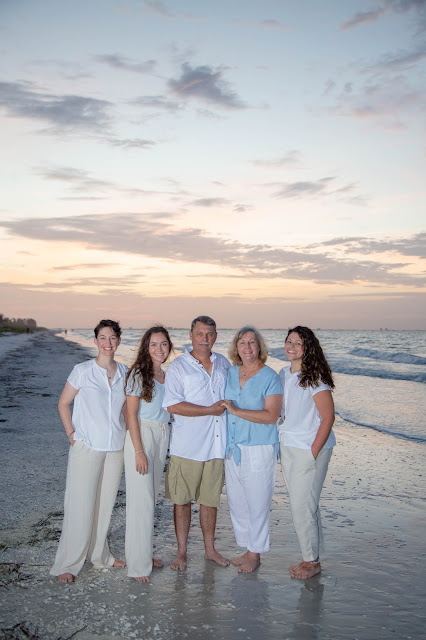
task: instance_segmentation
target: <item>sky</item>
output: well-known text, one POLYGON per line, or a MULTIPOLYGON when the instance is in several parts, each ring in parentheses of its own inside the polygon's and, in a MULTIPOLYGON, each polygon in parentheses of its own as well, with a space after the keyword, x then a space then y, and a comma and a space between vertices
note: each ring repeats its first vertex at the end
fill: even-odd
POLYGON ((31 317, 46 327, 92 327, 102 316, 120 320, 124 327, 145 327, 157 322, 185 328, 196 315, 211 315, 220 327, 234 328, 252 322, 260 328, 284 328, 298 324, 334 329, 425 329, 426 75, 426 0, 216 0, 212 3, 199 0, 0 0, 0 131, 3 162, 0 177, 0 312, 9 317, 31 317))

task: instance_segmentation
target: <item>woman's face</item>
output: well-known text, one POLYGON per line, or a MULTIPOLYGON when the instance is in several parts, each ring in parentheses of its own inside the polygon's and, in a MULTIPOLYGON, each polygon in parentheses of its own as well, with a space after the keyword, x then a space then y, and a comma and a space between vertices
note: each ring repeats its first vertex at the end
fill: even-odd
POLYGON ((260 350, 254 332, 248 331, 240 337, 237 343, 237 351, 243 363, 247 363, 254 362, 258 359, 260 350))
POLYGON ((291 332, 287 338, 284 347, 287 360, 294 364, 301 365, 304 353, 304 348, 303 339, 295 332, 291 332))
POLYGON ((98 348, 100 354, 109 356, 114 355, 122 339, 119 338, 111 327, 103 327, 98 331, 98 336, 93 339, 98 348))
POLYGON ((149 344, 148 348, 148 352, 153 362, 161 364, 167 359, 170 350, 168 341, 166 337, 163 333, 159 332, 160 333, 154 333, 151 335, 149 344))

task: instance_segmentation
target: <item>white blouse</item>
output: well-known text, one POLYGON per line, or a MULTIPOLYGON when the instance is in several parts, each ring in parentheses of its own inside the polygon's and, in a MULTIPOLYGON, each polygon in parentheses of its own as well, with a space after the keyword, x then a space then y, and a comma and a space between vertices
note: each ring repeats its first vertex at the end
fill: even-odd
POLYGON ((107 371, 96 363, 95 359, 75 365, 67 380, 79 392, 74 399, 72 418, 72 423, 75 430, 74 439, 83 441, 89 448, 100 451, 118 451, 123 448, 126 431, 126 426, 122 412, 125 399, 124 381, 127 369, 125 365, 117 362, 117 369, 111 387, 108 382, 107 371))

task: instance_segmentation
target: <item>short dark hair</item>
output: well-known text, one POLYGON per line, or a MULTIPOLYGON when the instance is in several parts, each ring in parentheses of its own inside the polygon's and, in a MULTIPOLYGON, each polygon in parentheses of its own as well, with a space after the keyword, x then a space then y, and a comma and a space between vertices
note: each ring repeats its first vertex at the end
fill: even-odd
POLYGON ((120 326, 118 322, 113 320, 107 319, 102 319, 94 329, 94 333, 96 338, 98 337, 99 331, 103 328, 108 327, 112 329, 118 338, 121 336, 122 331, 120 326))
POLYGON ((214 320, 211 317, 207 316, 199 316, 193 320, 191 324, 191 332, 192 332, 194 328, 196 323, 199 322, 208 326, 212 326, 216 333, 216 324, 214 320))

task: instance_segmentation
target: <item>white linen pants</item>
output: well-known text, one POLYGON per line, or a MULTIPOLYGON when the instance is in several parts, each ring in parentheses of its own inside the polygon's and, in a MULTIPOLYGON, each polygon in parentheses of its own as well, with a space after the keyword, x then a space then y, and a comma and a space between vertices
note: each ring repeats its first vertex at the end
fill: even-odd
POLYGON ((126 520, 125 553, 129 577, 142 577, 149 576, 152 571, 152 552, 153 546, 154 512, 159 490, 169 443, 170 428, 167 422, 163 423, 144 419, 139 419, 140 432, 144 450, 148 460, 148 473, 143 475, 136 472, 135 459, 135 453, 129 432, 127 433, 124 450, 126 489, 126 520))
POLYGON ((304 561, 314 561, 319 558, 319 554, 323 549, 323 537, 319 503, 320 496, 332 453, 332 448, 322 449, 315 461, 310 449, 304 449, 285 446, 281 438, 280 446, 282 470, 289 494, 290 507, 295 528, 304 561))
POLYGON ((240 465, 236 465, 232 457, 225 459, 225 480, 230 514, 237 545, 255 553, 264 553, 269 551, 270 541, 269 543, 270 529, 269 516, 275 481, 277 459, 274 445, 261 445, 247 446, 239 445, 241 452, 241 458, 240 465))
POLYGON ((107 534, 116 497, 123 469, 123 450, 111 452, 97 451, 89 448, 81 441, 77 441, 70 448, 68 462, 64 507, 64 517, 61 536, 54 564, 50 571, 51 575, 57 576, 67 572, 75 576, 79 573, 87 557, 96 568, 104 568, 113 566, 114 558, 110 552, 107 541, 107 534))

